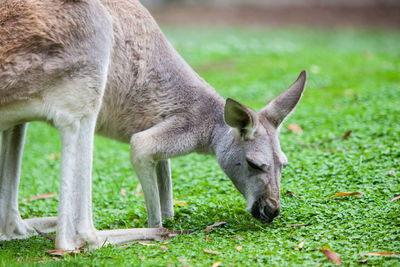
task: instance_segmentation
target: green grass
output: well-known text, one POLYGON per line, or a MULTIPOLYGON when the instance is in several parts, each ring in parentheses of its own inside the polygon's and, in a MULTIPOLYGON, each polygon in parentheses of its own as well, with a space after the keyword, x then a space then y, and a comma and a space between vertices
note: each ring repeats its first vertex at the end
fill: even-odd
MULTIPOLYGON (((309 80, 306 92, 299 106, 282 128, 280 137, 282 149, 289 158, 289 165, 283 172, 281 181, 282 205, 281 215, 270 225, 262 225, 246 212, 244 199, 220 169, 213 157, 194 154, 172 160, 174 199, 187 202, 188 206, 177 206, 175 219, 163 221, 169 229, 193 230, 197 232, 150 246, 134 243, 127 247, 109 246, 74 256, 52 257, 42 252, 54 248, 54 243, 39 236, 25 240, 0 242, 0 265, 35 264, 56 265, 66 264, 109 265, 177 266, 211 266, 214 262, 221 261, 221 266, 313 266, 332 265, 317 247, 327 246, 340 255, 344 265, 357 265, 360 259, 368 258, 367 265, 399 266, 400 258, 367 256, 361 254, 376 251, 400 252, 400 201, 391 203, 391 199, 400 193, 400 32, 373 30, 340 30, 332 31, 305 29, 283 29, 279 30, 257 29, 165 29, 168 38, 187 61, 224 97, 233 97, 257 110, 292 83, 303 68, 309 70, 309 80), (349 130, 353 131, 349 139, 338 139, 314 148, 305 148, 304 144, 309 145, 342 135, 349 130), (345 191, 362 191, 362 197, 328 198, 333 194, 345 191), (209 233, 210 243, 205 238, 204 227, 218 221, 227 221, 226 225, 215 228, 209 233), (297 123, 304 131, 301 135, 289 131, 286 127, 291 123, 297 123), (219 255, 205 254, 203 249, 219 251, 219 255), (302 197, 297 198, 286 195, 286 190, 302 197), (305 241, 303 249, 299 251, 297 244, 305 241), (294 228, 286 224, 308 224, 294 228), (161 245, 169 247, 165 252, 160 249, 161 245), (394 170, 396 174, 388 175, 388 170, 394 170), (240 251, 235 248, 239 245, 244 248, 240 251)), ((131 227, 146 227, 146 215, 143 196, 136 196, 137 178, 131 169, 127 145, 98 137, 95 141, 93 193, 95 226, 99 229, 111 229, 131 227), (123 187, 127 192, 125 197, 120 192, 123 187)), ((60 152, 60 139, 55 130, 41 123, 31 123, 26 142, 19 199, 49 192, 58 194, 60 161, 48 156, 60 152)), ((55 216, 59 197, 20 204, 22 217, 55 216)))

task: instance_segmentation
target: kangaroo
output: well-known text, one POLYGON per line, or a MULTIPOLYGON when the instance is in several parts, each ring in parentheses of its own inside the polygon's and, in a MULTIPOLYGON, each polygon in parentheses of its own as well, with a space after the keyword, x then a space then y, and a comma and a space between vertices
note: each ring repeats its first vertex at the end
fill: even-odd
POLYGON ((245 198, 247 208, 254 217, 264 223, 270 223, 280 212, 280 183, 281 171, 288 161, 280 147, 278 136, 280 125, 299 102, 306 84, 306 72, 302 71, 297 81, 260 111, 256 112, 231 98, 225 100, 188 65, 169 43, 148 11, 136 0, 2 0, 0 4, 0 132, 1 136, 0 159, 0 235, 3 239, 26 238, 34 234, 34 228, 47 232, 56 230, 56 249, 74 249, 87 245, 96 248, 105 242, 118 243, 139 239, 156 239, 170 233, 162 227, 162 218, 173 217, 172 185, 169 159, 194 152, 215 155, 222 169, 245 198), (131 163, 142 185, 148 214, 148 228, 98 231, 93 227, 91 196, 91 175, 94 133, 130 144, 131 163), (58 217, 22 219, 18 210, 18 191, 21 160, 26 130, 28 121, 45 121, 60 131, 62 143, 61 175, 58 217))

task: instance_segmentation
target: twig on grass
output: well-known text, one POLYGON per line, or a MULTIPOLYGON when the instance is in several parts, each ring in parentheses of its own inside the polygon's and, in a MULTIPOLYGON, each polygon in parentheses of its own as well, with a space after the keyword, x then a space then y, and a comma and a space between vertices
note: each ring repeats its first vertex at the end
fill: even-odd
POLYGON ((34 227, 32 228, 41 236, 52 241, 55 241, 55 237, 46 233, 42 232, 36 228, 34 227))
POLYGON ((332 142, 333 141, 340 139, 348 139, 350 136, 352 132, 352 130, 348 130, 344 135, 337 136, 333 138, 327 139, 323 141, 312 144, 311 145, 301 144, 302 147, 307 148, 312 148, 316 149, 317 148, 321 145, 332 142))

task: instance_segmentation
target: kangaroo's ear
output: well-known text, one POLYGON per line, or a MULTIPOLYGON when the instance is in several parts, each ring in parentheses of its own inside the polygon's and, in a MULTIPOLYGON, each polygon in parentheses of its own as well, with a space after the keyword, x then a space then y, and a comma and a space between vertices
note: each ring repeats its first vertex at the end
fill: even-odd
POLYGON ((235 100, 231 98, 227 98, 224 111, 224 119, 227 125, 238 130, 240 134, 243 138, 252 138, 256 128, 258 121, 257 115, 254 111, 235 100))
POLYGON ((293 110, 299 101, 306 86, 307 74, 304 69, 300 74, 296 81, 285 91, 273 100, 264 108, 258 114, 267 118, 274 126, 278 128, 282 122, 293 110))

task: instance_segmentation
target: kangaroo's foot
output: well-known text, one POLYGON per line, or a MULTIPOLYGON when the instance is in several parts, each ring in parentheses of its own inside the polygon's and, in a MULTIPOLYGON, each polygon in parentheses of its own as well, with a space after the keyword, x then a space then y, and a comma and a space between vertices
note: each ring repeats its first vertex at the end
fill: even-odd
POLYGON ((177 235, 179 233, 163 228, 134 228, 132 229, 124 229, 110 230, 98 231, 98 236, 102 239, 104 244, 121 244, 139 240, 162 240, 166 239, 171 238, 177 235))
POLYGON ((21 218, 18 211, 7 211, 0 217, 0 241, 4 240, 21 239, 28 238, 35 233, 34 229, 21 218))

